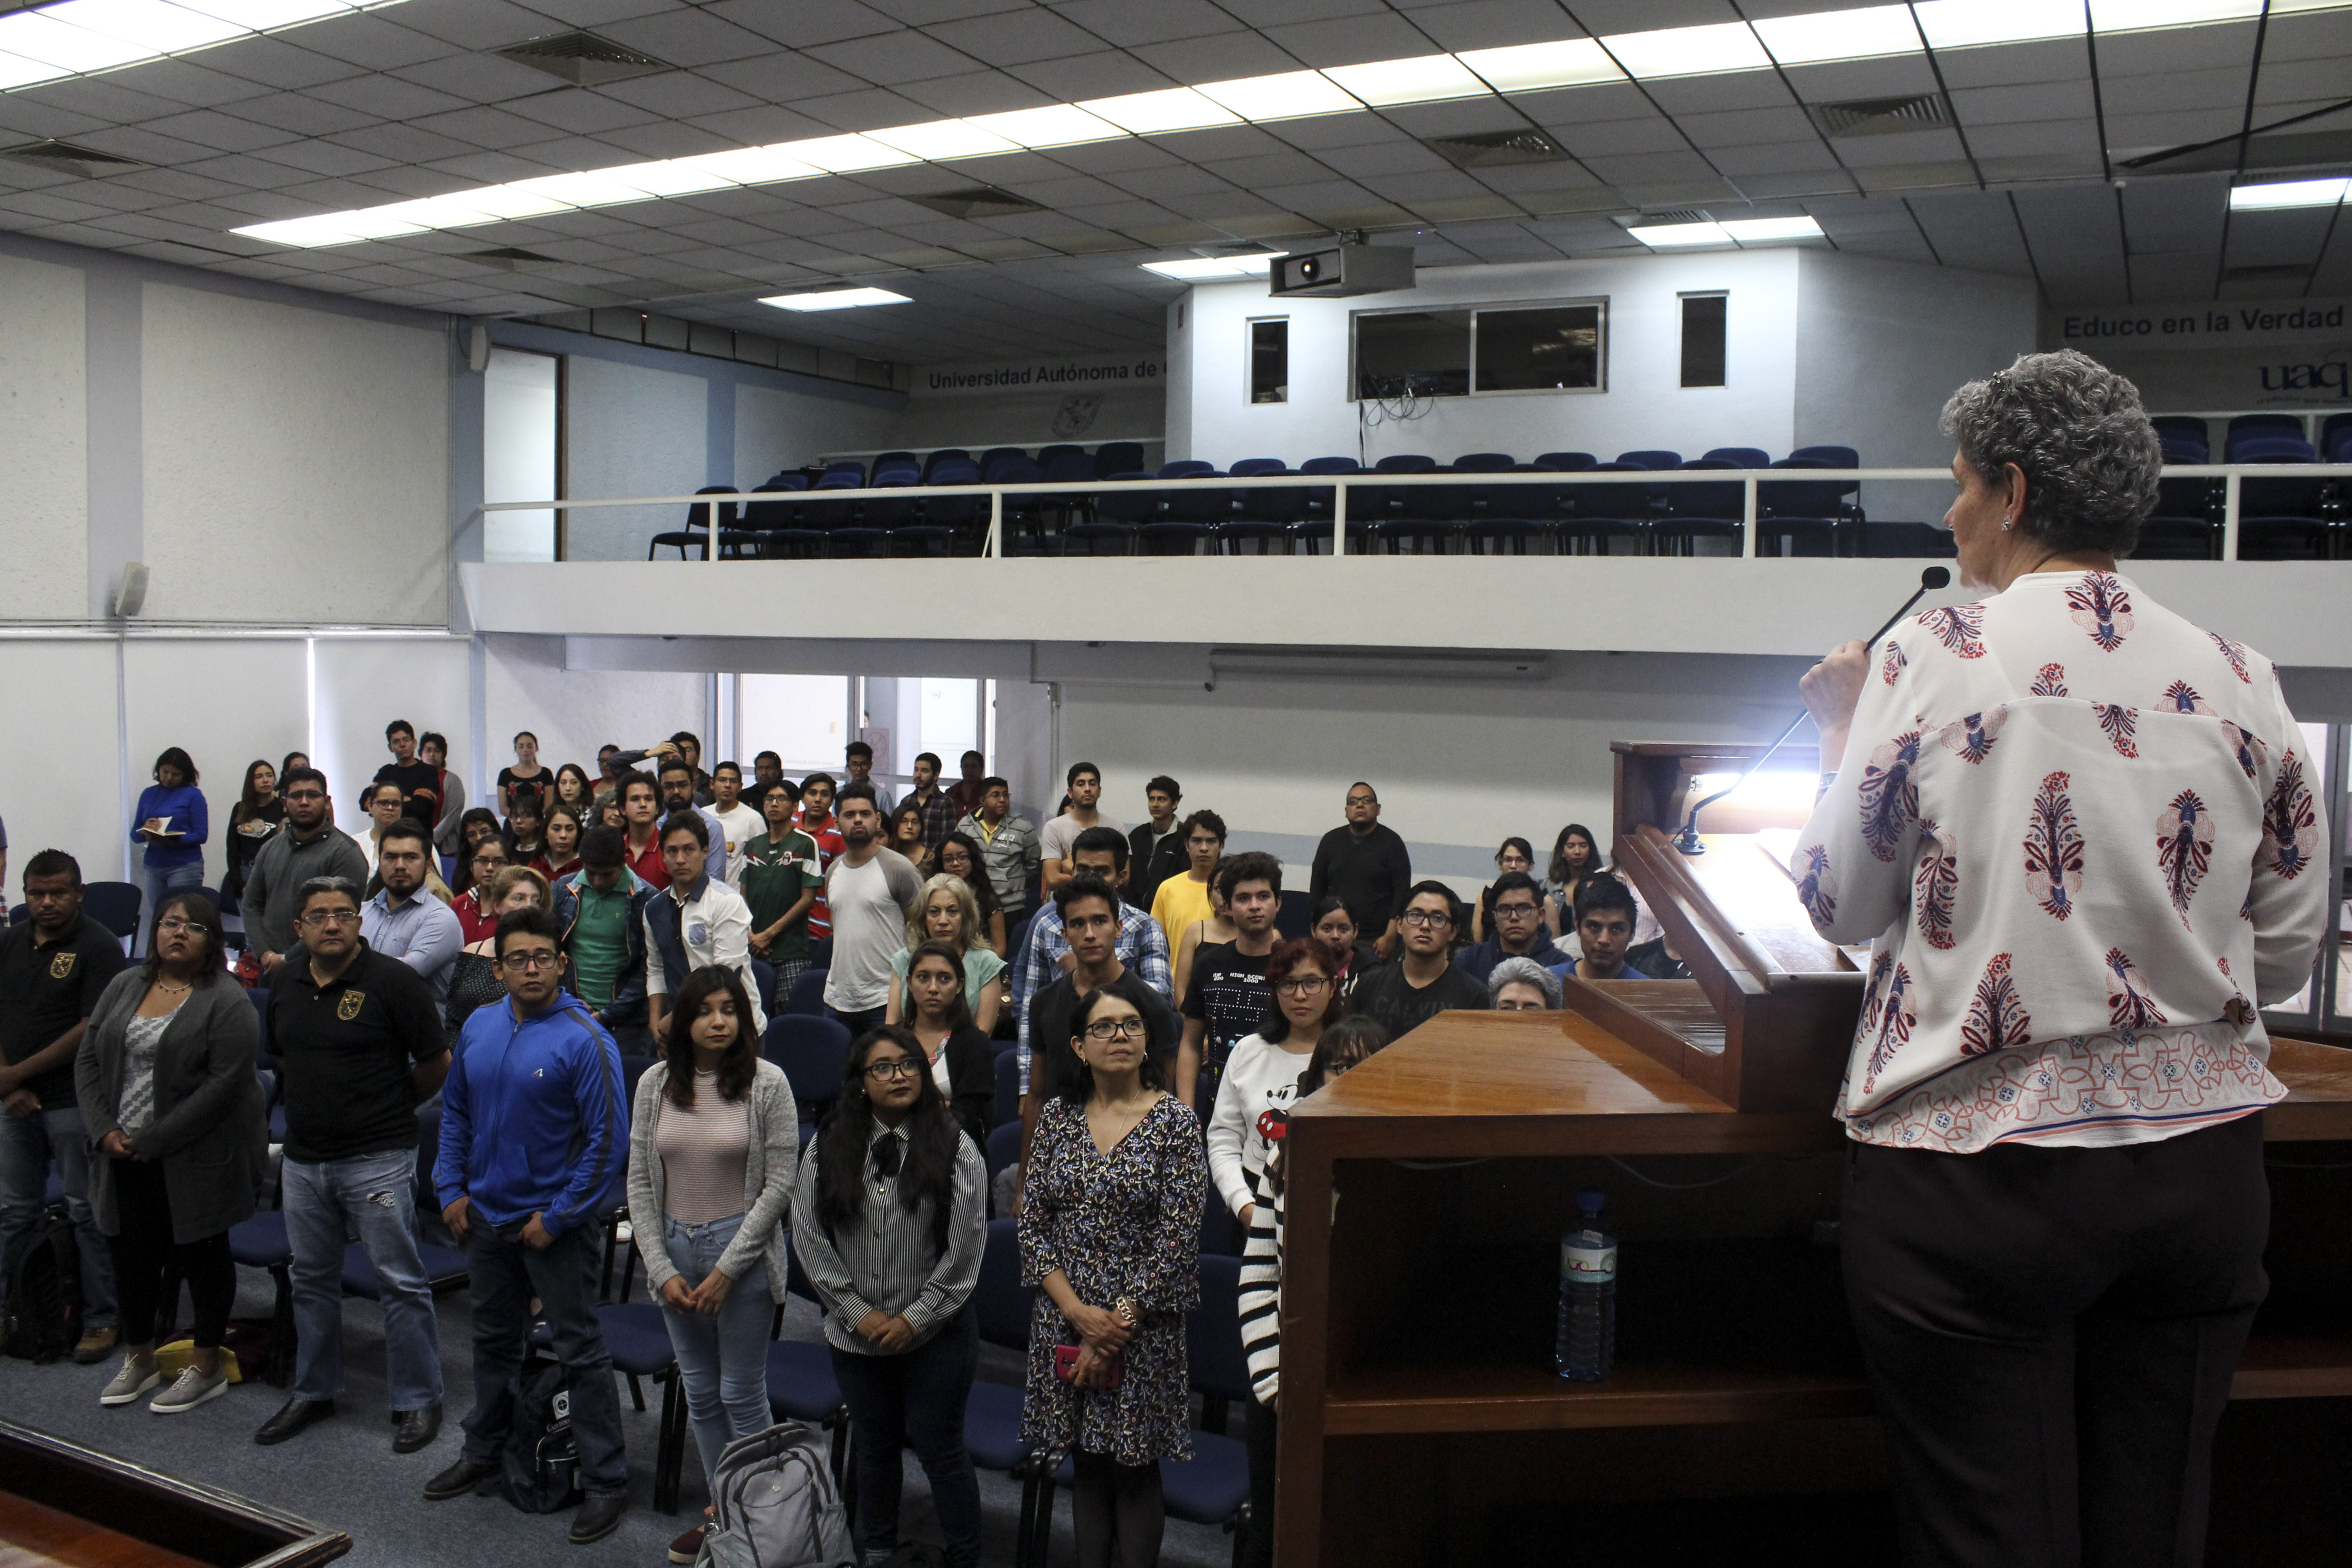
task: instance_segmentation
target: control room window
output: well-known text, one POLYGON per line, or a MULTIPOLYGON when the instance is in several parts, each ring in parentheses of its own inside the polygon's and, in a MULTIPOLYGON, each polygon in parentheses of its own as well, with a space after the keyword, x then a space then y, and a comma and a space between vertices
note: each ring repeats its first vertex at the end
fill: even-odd
POLYGON ((1685 388, 1723 387, 1726 383, 1727 296, 1722 293, 1683 295, 1680 299, 1682 319, 1680 385, 1685 388))
POLYGON ((1287 402, 1288 385, 1288 321, 1287 318, 1252 320, 1249 324, 1249 401, 1254 404, 1287 402))
POLYGON ((1475 323, 1475 388, 1480 392, 1599 389, 1602 385, 1603 308, 1599 302, 1516 309, 1489 309, 1477 312, 1475 323))
POLYGON ((1399 311, 1358 314, 1354 319, 1356 396, 1360 399, 1391 399, 1403 397, 1458 396, 1467 393, 1470 378, 1470 310, 1399 311))

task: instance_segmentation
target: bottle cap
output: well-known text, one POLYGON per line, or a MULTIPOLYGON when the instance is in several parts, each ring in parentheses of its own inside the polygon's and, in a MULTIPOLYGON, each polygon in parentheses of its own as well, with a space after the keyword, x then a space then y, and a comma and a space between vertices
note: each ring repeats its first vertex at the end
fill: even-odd
POLYGON ((1580 1191, 1577 1199, 1578 1207, 1580 1213, 1587 1216, 1599 1214, 1605 1207, 1605 1191, 1598 1188, 1587 1188, 1580 1191))

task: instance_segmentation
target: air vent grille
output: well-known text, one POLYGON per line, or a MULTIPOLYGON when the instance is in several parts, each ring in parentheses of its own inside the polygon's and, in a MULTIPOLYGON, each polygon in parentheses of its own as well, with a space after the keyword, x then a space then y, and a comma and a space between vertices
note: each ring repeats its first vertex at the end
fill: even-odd
POLYGON ((581 30, 542 37, 498 51, 502 57, 580 86, 603 85, 675 68, 667 62, 581 30))
POLYGON ((1824 133, 1832 139, 1916 131, 1940 128, 1950 124, 1941 94, 1930 93, 1910 97, 1860 99, 1811 105, 1811 112, 1824 133))
POLYGON ((1009 215, 1047 210, 1040 204, 1005 190, 991 187, 973 187, 940 193, 909 195, 907 200, 948 216, 966 219, 1009 215))
POLYGON ((1563 161, 1571 157, 1565 148, 1548 134, 1532 127, 1517 130, 1432 139, 1425 144, 1458 167, 1476 168, 1563 161))
POLYGON ((461 257, 491 268, 513 272, 531 271, 562 265, 561 259, 515 247, 501 247, 461 254, 461 257))
POLYGON ((1620 220, 1624 226, 1640 226, 1709 223, 1715 221, 1707 211, 1692 208, 1646 210, 1633 218, 1620 220))
POLYGON ((54 140, 47 140, 0 149, 0 156, 53 172, 68 173, 83 178, 96 178, 151 168, 149 163, 54 140))

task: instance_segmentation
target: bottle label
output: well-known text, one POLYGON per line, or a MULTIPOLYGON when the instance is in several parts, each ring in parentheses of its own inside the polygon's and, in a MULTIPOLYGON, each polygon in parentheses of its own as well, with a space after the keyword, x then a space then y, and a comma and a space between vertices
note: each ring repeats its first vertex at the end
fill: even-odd
POLYGON ((1617 1270, 1617 1249, 1613 1246, 1591 1246, 1564 1241, 1561 1251, 1561 1270, 1563 1279, 1570 1283, 1597 1285, 1613 1282, 1617 1270))

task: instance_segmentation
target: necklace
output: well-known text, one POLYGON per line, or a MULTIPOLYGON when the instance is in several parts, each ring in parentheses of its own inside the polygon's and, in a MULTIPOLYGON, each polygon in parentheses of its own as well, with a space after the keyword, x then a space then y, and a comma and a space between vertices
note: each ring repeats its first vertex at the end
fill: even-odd
POLYGON ((177 986, 170 986, 158 979, 153 984, 153 989, 165 994, 180 994, 187 992, 192 987, 193 982, 177 986))

